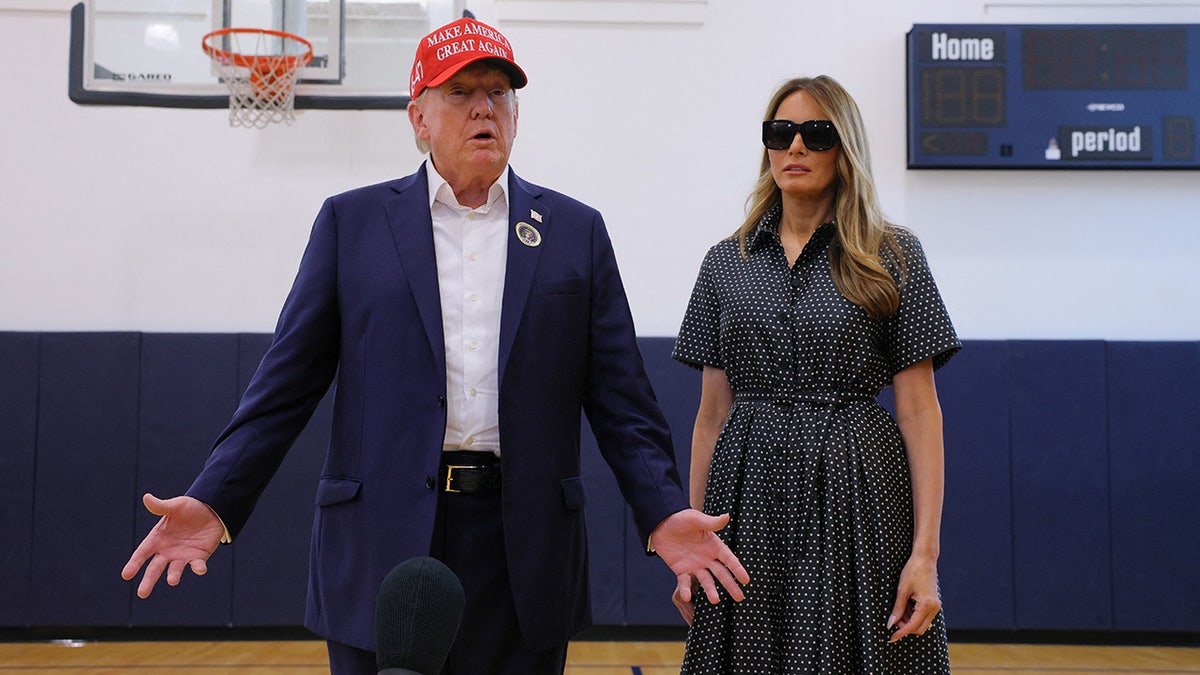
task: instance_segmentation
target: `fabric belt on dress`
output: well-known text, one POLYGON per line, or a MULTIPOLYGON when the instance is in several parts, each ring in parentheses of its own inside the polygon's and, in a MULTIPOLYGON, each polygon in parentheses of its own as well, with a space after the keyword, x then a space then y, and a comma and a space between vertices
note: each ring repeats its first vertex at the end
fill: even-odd
POLYGON ((440 470, 439 485, 441 491, 451 493, 493 493, 499 491, 502 485, 500 460, 493 452, 465 451, 443 451, 440 470))
POLYGON ((833 406, 843 407, 856 402, 875 402, 877 398, 864 392, 845 392, 806 390, 788 391, 743 390, 734 392, 734 401, 739 403, 760 402, 768 402, 790 407, 797 404, 804 404, 815 407, 833 406))

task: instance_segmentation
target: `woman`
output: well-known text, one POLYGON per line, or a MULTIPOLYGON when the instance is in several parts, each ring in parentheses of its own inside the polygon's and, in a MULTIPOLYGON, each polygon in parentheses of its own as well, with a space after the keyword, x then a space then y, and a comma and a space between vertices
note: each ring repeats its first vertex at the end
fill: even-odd
POLYGON ((760 179, 748 201, 749 215, 736 234, 712 247, 703 262, 673 355, 677 360, 703 370, 701 399, 693 434, 691 477, 692 505, 711 514, 733 514, 723 534, 753 578, 743 602, 691 603, 691 590, 683 579, 674 599, 690 626, 683 673, 887 673, 949 673, 949 663, 936 576, 943 489, 943 440, 933 372, 961 348, 915 236, 884 221, 873 186, 865 133, 856 104, 836 80, 823 76, 789 81, 772 97, 763 125, 764 154, 760 179), (895 419, 874 400, 887 384, 894 386, 895 419))

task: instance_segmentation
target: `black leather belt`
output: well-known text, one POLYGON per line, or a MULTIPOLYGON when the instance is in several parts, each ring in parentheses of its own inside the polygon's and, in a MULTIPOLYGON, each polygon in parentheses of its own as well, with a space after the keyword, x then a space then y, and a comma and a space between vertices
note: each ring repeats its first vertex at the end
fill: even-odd
POLYGON ((440 474, 440 488, 443 492, 454 493, 492 493, 500 490, 502 482, 500 460, 492 453, 461 451, 443 452, 440 474))

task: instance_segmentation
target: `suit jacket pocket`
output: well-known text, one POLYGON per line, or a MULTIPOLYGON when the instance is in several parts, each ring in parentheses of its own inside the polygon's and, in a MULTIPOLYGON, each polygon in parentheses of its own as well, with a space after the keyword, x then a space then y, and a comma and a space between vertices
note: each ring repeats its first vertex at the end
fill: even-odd
POLYGON ((357 497, 361 488, 361 481, 357 479, 324 477, 320 479, 317 491, 316 502, 319 507, 326 507, 353 500, 357 497))
POLYGON ((560 481, 563 493, 564 505, 568 510, 579 510, 584 508, 586 500, 583 482, 581 477, 564 478, 560 481))
POLYGON ((536 291, 538 295, 576 295, 582 293, 584 288, 583 280, 579 278, 561 279, 540 281, 536 283, 536 291))

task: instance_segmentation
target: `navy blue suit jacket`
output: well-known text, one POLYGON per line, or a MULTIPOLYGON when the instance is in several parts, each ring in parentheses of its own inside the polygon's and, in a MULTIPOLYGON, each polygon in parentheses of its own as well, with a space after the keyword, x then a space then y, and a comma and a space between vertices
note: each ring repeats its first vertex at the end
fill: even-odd
MULTIPOLYGON (((435 487, 446 419, 446 372, 443 330, 425 166, 414 175, 330 197, 322 207, 271 343, 233 418, 188 493, 213 507, 236 538, 265 486, 336 375, 332 435, 318 489, 310 561, 306 626, 324 637, 365 649, 374 649, 374 599, 382 578, 399 562, 429 552, 438 494, 435 487)), ((645 539, 662 518, 687 507, 673 458, 668 428, 645 374, 628 304, 606 229, 599 212, 566 196, 525 182, 510 171, 510 218, 499 349, 499 418, 503 473, 503 513, 514 597, 523 634, 534 649, 560 644, 590 624, 584 489, 580 475, 580 410, 584 411, 645 539), (543 239, 536 248, 520 243, 513 228, 522 220, 539 229, 543 239)))

